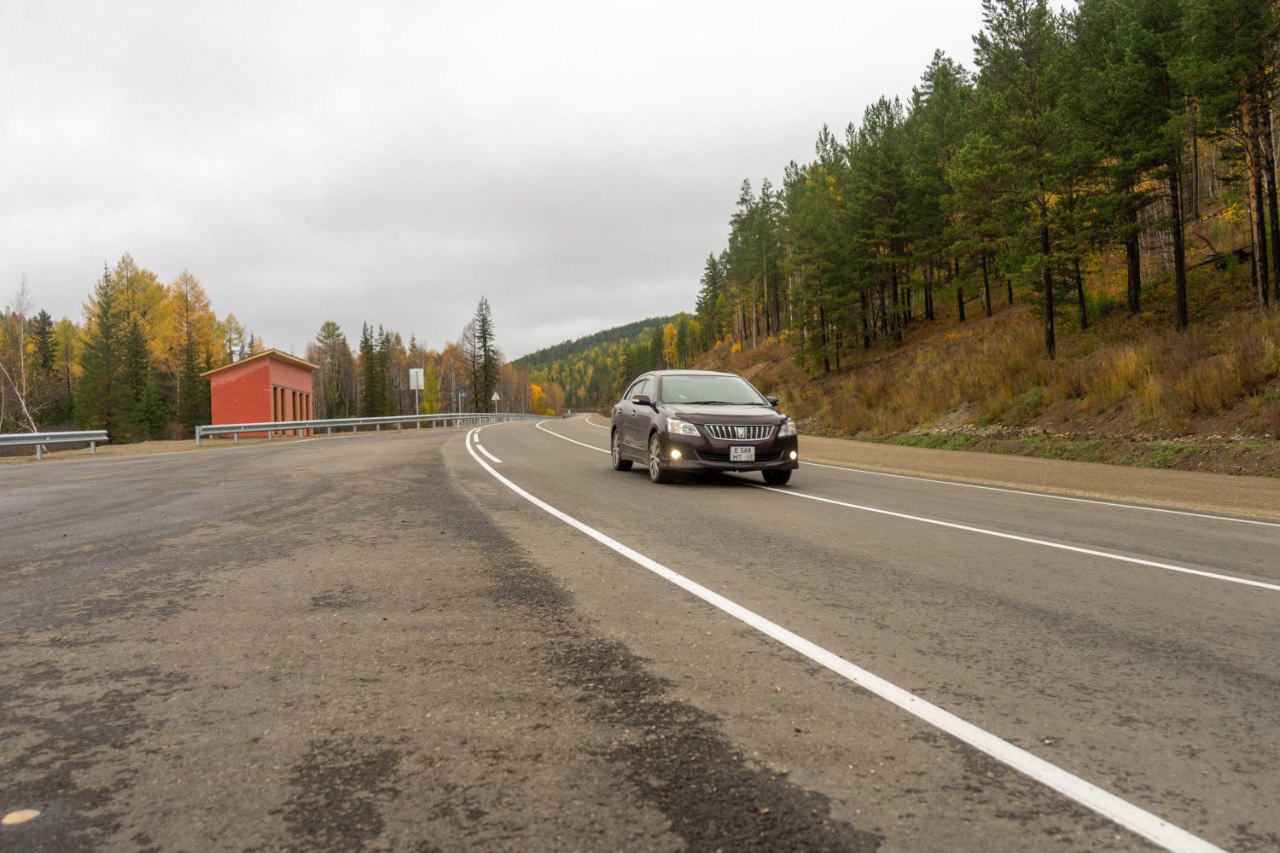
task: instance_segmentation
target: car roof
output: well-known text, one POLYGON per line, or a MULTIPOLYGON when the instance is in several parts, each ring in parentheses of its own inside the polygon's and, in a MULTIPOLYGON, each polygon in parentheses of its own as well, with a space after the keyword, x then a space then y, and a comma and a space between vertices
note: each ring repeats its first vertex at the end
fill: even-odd
POLYGON ((687 375, 726 376, 738 376, 736 374, 718 371, 694 370, 687 370, 663 370, 651 371, 646 375, 650 375, 659 377, 687 375))

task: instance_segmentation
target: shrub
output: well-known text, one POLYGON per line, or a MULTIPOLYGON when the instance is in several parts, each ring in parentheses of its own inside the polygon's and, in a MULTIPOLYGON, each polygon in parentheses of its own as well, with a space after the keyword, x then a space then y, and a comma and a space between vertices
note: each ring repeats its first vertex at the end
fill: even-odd
POLYGON ((1188 411, 1206 413, 1219 411, 1241 396, 1241 381, 1232 355, 1216 355, 1201 361, 1188 370, 1177 386, 1187 405, 1188 411))

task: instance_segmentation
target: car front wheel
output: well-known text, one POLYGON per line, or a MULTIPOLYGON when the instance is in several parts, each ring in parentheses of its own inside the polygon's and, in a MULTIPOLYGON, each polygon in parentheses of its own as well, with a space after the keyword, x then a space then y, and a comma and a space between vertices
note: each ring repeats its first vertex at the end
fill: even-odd
POLYGON ((630 471, 632 467, 632 461, 623 458, 621 454, 620 439, 619 433, 616 429, 612 432, 611 441, 611 454, 612 466, 615 471, 630 471))
POLYGON ((650 480, 655 483, 669 483, 675 480, 675 473, 668 469, 663 468, 660 463, 660 444, 657 432, 650 436, 649 447, 649 458, 648 463, 650 480))
POLYGON ((762 472, 766 484, 778 486, 785 485, 790 479, 792 472, 791 470, 767 470, 762 472))

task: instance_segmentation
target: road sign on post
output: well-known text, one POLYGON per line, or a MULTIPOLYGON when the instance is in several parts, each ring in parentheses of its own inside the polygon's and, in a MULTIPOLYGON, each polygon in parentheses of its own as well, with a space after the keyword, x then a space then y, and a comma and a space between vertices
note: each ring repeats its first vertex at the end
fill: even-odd
POLYGON ((410 388, 414 391, 415 397, 414 415, 420 414, 419 392, 424 389, 424 369, 418 368, 411 368, 409 371, 410 388))
POLYGON ((500 396, 496 389, 491 398, 491 400, 494 404, 493 411, 497 411, 498 408, 496 404, 500 401, 500 396))

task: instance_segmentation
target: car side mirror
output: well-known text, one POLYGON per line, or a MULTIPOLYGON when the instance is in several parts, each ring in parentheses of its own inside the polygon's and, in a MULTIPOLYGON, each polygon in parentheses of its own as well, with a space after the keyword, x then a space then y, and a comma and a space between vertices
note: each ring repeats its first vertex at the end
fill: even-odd
POLYGON ((776 396, 767 396, 766 399, 770 405, 775 407, 779 405, 780 399, 776 396))
POLYGON ((634 405, 647 407, 652 406, 652 400, 648 395, 640 394, 632 397, 631 401, 634 405))

